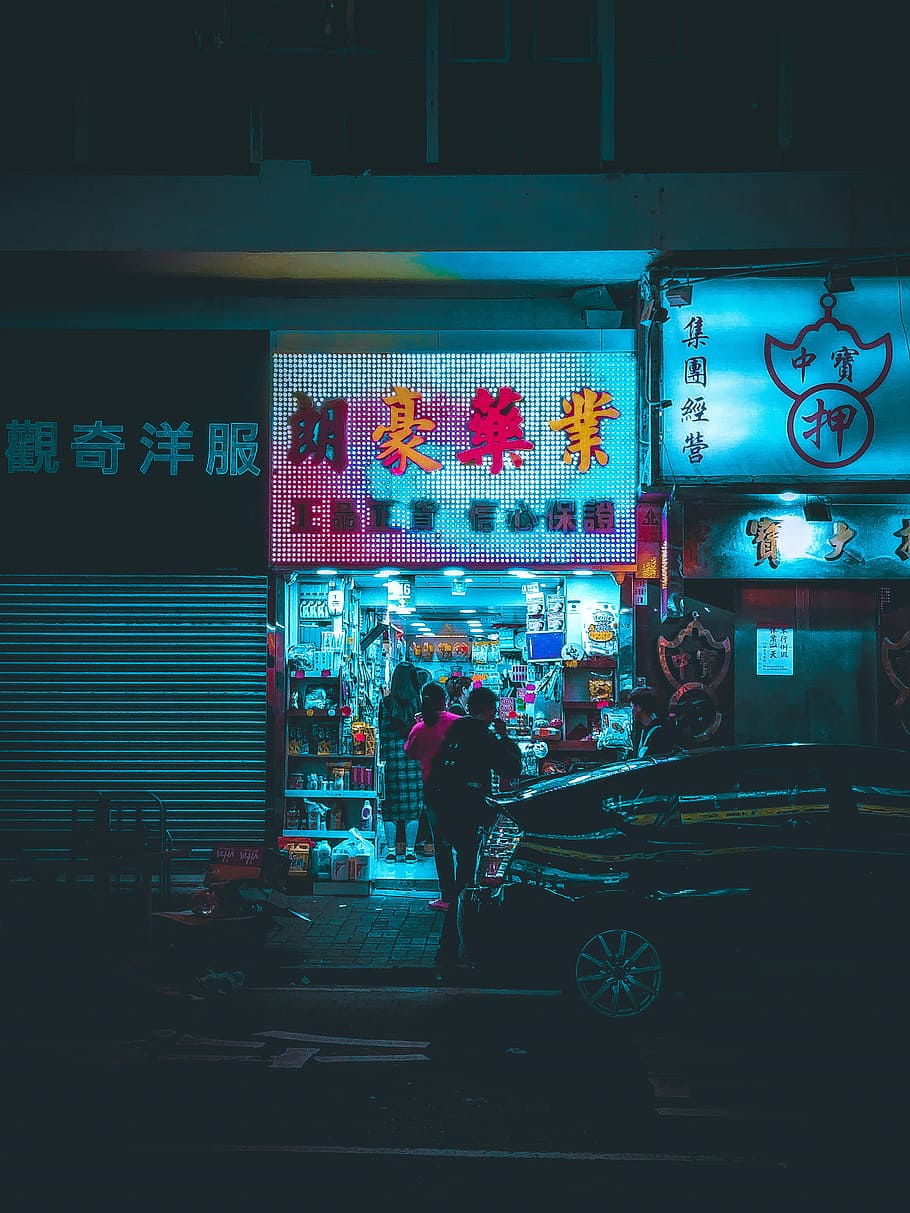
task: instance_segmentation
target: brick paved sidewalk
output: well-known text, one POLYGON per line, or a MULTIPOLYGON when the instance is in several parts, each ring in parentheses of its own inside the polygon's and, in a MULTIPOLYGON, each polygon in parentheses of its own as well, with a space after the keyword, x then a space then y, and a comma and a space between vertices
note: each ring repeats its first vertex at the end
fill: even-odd
POLYGON ((334 969, 434 968, 444 916, 427 905, 435 892, 425 889, 377 889, 375 885, 369 896, 324 895, 287 898, 287 905, 311 918, 311 923, 283 919, 267 946, 271 960, 285 968, 305 970, 334 969))

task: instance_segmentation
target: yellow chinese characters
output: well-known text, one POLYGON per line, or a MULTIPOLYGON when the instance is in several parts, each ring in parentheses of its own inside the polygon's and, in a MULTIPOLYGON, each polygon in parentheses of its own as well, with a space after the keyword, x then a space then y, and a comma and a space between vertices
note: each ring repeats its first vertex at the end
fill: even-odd
POLYGON ((612 395, 605 391, 598 392, 588 387, 580 392, 573 392, 570 399, 563 399, 561 405, 564 416, 548 422, 550 429, 556 432, 565 431, 567 444, 561 460, 568 465, 578 455, 578 471, 583 474, 590 469, 592 458, 599 466, 606 466, 610 456, 601 448, 600 423, 602 419, 614 419, 620 416, 619 410, 612 404, 612 395))
POLYGON ((383 402, 389 406, 390 414, 389 424, 376 427, 372 433, 373 440, 379 444, 379 461, 395 475, 402 475, 410 462, 427 472, 439 469, 442 465, 417 449, 426 441, 426 436, 436 428, 436 422, 428 418, 416 416, 416 405, 422 398, 422 393, 402 387, 393 387, 391 396, 383 396, 383 402))

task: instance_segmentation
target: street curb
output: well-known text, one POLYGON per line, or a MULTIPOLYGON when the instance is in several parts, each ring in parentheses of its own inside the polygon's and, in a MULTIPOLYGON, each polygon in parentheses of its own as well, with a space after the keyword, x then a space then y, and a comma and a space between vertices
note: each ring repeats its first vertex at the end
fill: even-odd
MULTIPOLYGON (((294 973, 289 975, 287 986, 258 988, 281 989, 296 989, 323 986, 347 985, 380 987, 387 986, 401 986, 434 988, 445 985, 477 989, 503 989, 502 976, 479 973, 467 967, 408 966, 364 967, 345 967, 326 964, 318 966, 292 967, 294 973)), ((508 984, 509 989, 524 990, 540 990, 533 982, 508 984)))

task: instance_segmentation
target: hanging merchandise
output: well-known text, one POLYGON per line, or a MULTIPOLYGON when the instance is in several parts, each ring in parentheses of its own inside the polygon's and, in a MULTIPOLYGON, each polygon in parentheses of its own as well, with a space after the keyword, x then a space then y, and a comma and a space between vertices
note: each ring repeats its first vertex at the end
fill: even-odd
POLYGON ((313 623, 322 624, 328 623, 330 618, 326 587, 321 585, 300 585, 298 589, 298 617, 301 624, 313 623))
POLYGON ((500 651, 498 643, 489 641, 477 641, 472 644, 472 652, 471 656, 472 664, 476 666, 481 665, 488 665, 496 663, 500 660, 500 651))
POLYGON ((531 633, 537 633, 545 630, 545 602, 544 595, 540 590, 536 583, 532 583, 526 587, 522 587, 525 593, 526 603, 526 632, 531 633))
POLYGON ((613 701, 613 679, 612 674, 602 676, 598 675, 591 675, 588 679, 588 697, 593 702, 613 701))
POLYGON ((344 591, 334 586, 329 589, 327 595, 327 607, 329 616, 334 617, 341 616, 344 609, 344 591))
POLYGON ((602 709, 599 735, 597 739, 597 749, 619 747, 626 750, 631 750, 632 744, 632 725, 631 708, 627 706, 617 706, 602 709))
POLYGON ((560 593, 547 593, 545 600, 546 611, 545 618, 545 630, 551 632, 564 632, 566 623, 566 606, 564 596, 560 593))
POLYGON ((585 603, 582 607, 583 626, 582 631, 582 642, 586 656, 606 656, 615 657, 617 653, 617 631, 618 621, 616 609, 608 603, 597 604, 585 603))

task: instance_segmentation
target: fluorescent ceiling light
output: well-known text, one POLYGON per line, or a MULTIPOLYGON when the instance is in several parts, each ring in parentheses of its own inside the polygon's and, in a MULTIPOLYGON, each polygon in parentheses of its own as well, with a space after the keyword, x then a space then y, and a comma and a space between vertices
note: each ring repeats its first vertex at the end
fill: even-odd
POLYGON ((592 576, 593 574, 592 570, 588 569, 574 569, 572 572, 573 576, 584 577, 592 576))
POLYGON ((446 577, 460 577, 464 575, 465 570, 457 567, 450 567, 442 570, 442 575, 446 577))
POLYGON ((400 574, 400 569, 396 568, 382 568, 372 575, 376 578, 387 578, 400 574))
POLYGON ((519 568, 509 569, 509 575, 519 578, 526 579, 531 579, 536 575, 528 570, 519 568))
POLYGON ((476 614, 476 608, 461 608, 459 613, 468 614, 476 614))
POLYGON ((320 576, 332 576, 337 574, 338 570, 334 568, 325 567, 316 569, 316 574, 320 576))
POLYGON ((797 500, 799 495, 795 492, 789 491, 779 493, 779 499, 783 502, 791 503, 797 500))

